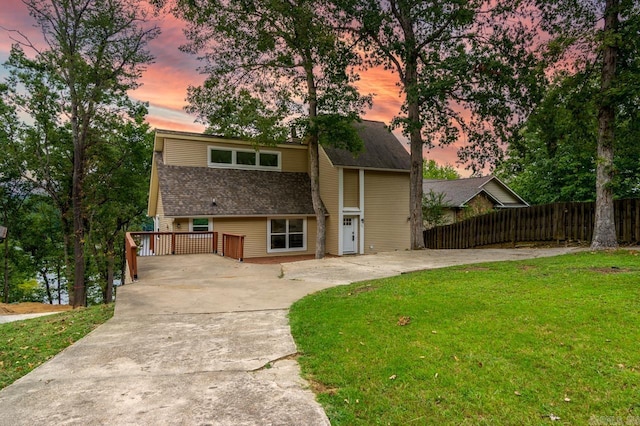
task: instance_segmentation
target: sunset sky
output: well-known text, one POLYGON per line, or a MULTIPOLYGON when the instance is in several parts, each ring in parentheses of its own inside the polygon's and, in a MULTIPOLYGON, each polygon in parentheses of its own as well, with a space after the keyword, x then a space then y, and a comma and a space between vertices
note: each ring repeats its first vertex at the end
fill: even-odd
MULTIPOLYGON (((195 118, 184 111, 186 94, 188 85, 198 85, 204 81, 204 76, 198 73, 197 69, 200 64, 196 57, 179 51, 177 47, 185 42, 182 30, 184 23, 170 16, 157 18, 162 31, 161 35, 151 43, 150 49, 156 61, 148 67, 141 80, 142 86, 131 93, 132 98, 150 103, 148 121, 154 128, 199 132, 204 131, 204 126, 195 122, 195 118)), ((395 76, 383 70, 376 69, 365 72, 359 85, 362 93, 375 93, 373 109, 367 112, 364 118, 388 123, 399 111, 402 100, 399 94, 395 76)), ((33 26, 34 22, 21 0, 3 0, 0 15, 0 62, 4 63, 8 57, 12 42, 11 37, 18 38, 18 35, 6 30, 19 30, 37 44, 41 39, 39 30, 33 26)), ((426 158, 435 160, 441 164, 449 163, 455 165, 456 157, 456 146, 441 149, 437 148, 425 153, 426 158)), ((0 68, 0 81, 8 75, 5 68, 0 68)), ((397 130, 395 133, 408 149, 406 141, 397 130)), ((464 176, 470 173, 457 166, 464 176)))

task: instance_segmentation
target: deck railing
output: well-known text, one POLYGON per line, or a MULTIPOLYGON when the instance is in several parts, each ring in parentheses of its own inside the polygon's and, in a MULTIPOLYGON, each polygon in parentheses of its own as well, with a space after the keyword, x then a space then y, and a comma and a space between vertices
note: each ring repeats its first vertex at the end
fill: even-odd
POLYGON ((135 281, 138 277, 137 268, 137 256, 153 256, 183 254, 217 253, 218 241, 218 232, 204 231, 202 232, 127 232, 125 239, 125 254, 128 266, 130 278, 135 281))
POLYGON ((218 240, 218 236, 217 232, 205 231, 200 232, 131 232, 130 234, 138 246, 137 256, 152 256, 182 254, 217 253, 218 240))
POLYGON ((223 233, 222 246, 222 255, 224 256, 233 258, 242 261, 243 259, 244 239, 246 237, 243 235, 229 234, 223 233))
POLYGON ((125 256, 128 268, 129 274, 131 280, 137 280, 137 246, 131 234, 127 232, 125 238, 125 256))

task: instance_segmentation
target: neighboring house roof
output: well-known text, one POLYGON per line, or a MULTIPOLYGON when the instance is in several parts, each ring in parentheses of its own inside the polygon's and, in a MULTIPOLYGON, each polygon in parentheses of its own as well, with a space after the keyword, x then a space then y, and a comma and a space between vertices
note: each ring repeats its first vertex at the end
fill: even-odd
POLYGON ((397 138, 386 128, 384 123, 375 121, 364 120, 354 125, 358 128, 358 132, 364 143, 364 150, 358 154, 354 154, 346 150, 342 149, 322 146, 325 152, 334 166, 365 168, 387 170, 409 171, 410 167, 410 155, 397 138))
POLYGON ((199 167, 171 166, 163 164, 160 153, 155 153, 155 159, 157 166, 160 191, 165 215, 171 217, 204 216, 266 216, 289 215, 313 215, 310 180, 306 173, 279 172, 252 170, 224 169, 199 167))
POLYGON ((495 202, 498 207, 527 207, 528 203, 506 185, 494 176, 486 176, 484 177, 459 179, 453 180, 423 180, 423 190, 425 194, 432 190, 435 193, 442 193, 446 194, 444 201, 448 206, 453 207, 462 208, 473 198, 482 193, 486 195, 495 202))

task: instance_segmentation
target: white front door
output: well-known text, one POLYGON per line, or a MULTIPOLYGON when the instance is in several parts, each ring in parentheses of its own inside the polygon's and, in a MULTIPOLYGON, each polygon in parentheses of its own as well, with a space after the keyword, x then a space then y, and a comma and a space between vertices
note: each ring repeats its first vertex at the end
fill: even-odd
POLYGON ((356 253, 357 251, 357 217, 343 217, 343 254, 356 253))

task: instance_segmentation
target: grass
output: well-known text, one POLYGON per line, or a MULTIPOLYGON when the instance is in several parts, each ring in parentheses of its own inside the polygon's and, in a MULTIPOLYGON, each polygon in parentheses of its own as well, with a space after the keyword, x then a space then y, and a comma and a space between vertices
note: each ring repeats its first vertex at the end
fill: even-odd
POLYGON ((0 324, 0 389, 4 388, 54 356, 64 349, 83 337, 108 319, 113 315, 113 304, 109 305, 99 305, 32 319, 3 324, 0 324))
POLYGON ((492 263, 427 271, 329 289, 306 297, 293 306, 290 315, 292 331, 301 355, 299 359, 303 373, 310 382, 333 425, 481 425, 598 424, 640 424, 640 254, 636 251, 620 251, 611 253, 586 253, 525 261, 492 263))

